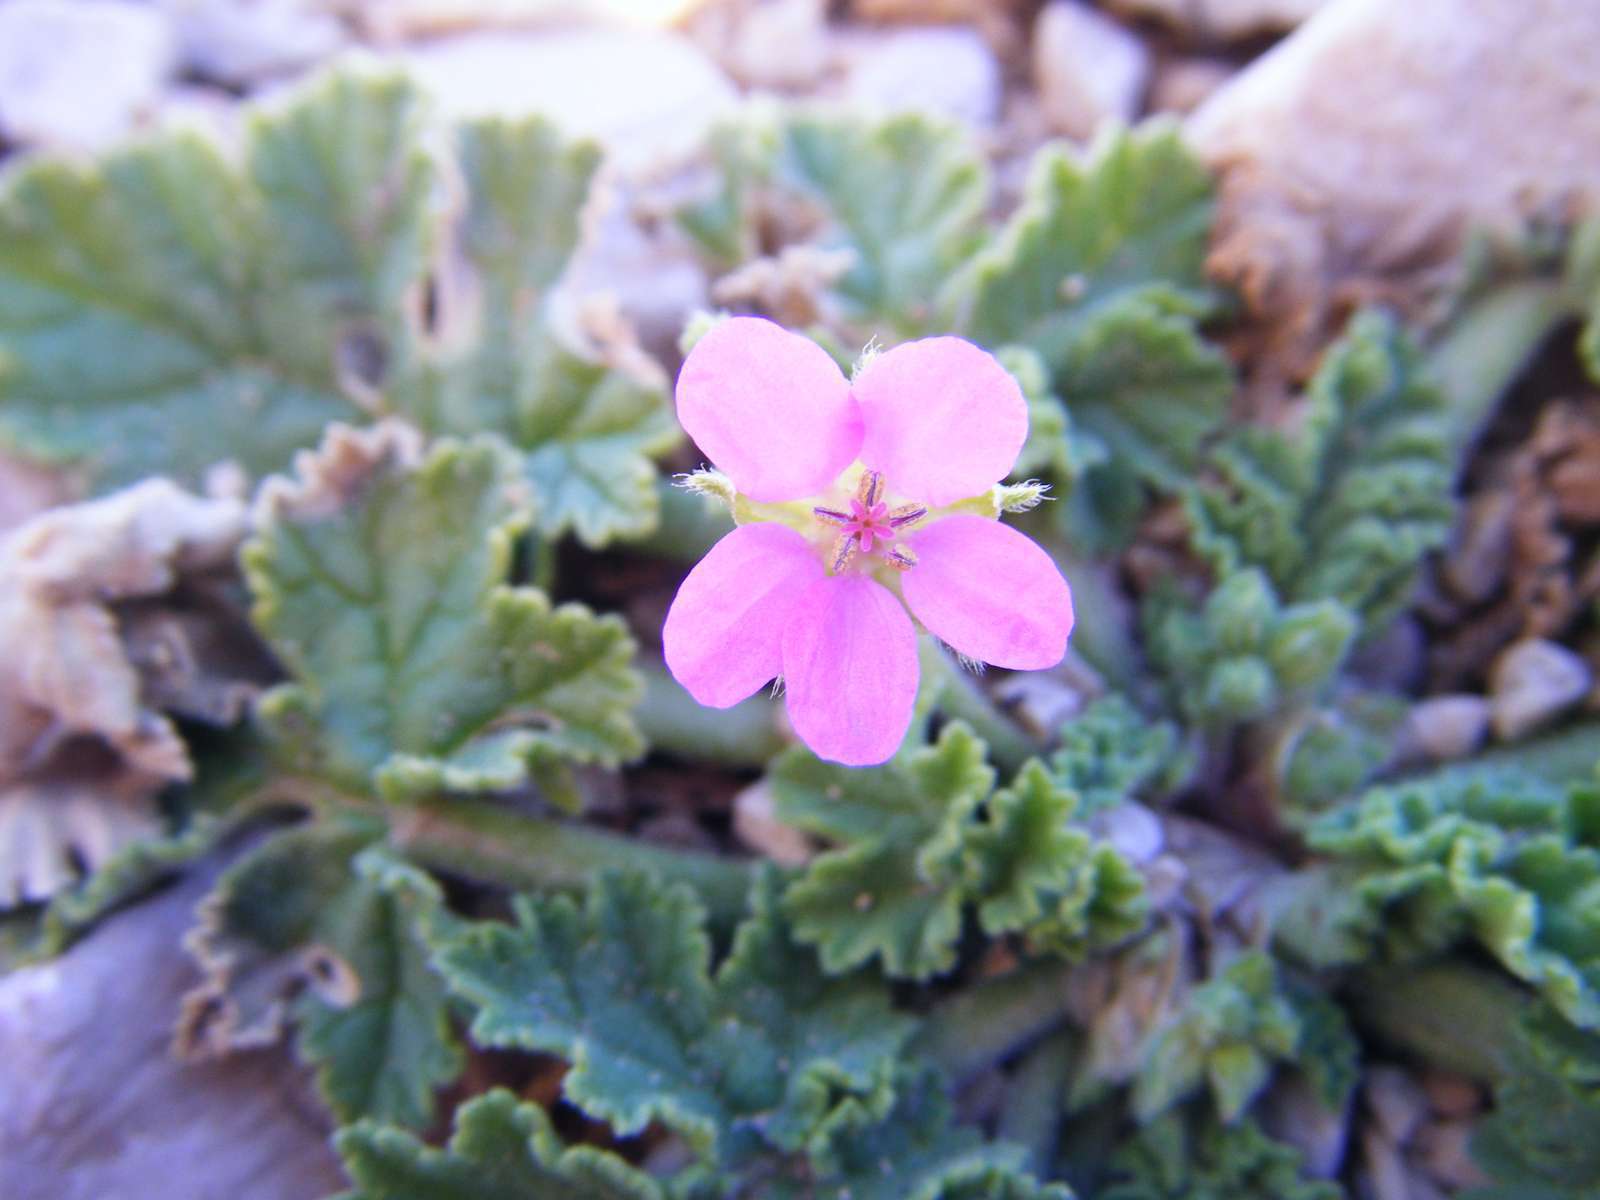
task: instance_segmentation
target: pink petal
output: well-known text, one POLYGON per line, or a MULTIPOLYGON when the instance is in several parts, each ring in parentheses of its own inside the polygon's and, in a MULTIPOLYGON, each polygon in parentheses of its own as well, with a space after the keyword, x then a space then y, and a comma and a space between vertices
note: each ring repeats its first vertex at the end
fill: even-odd
POLYGON ((808 497, 824 489, 855 459, 862 440, 860 419, 843 374, 826 352, 812 342, 760 317, 733 317, 708 331, 690 351, 677 380, 676 399, 678 420, 703 453, 732 479, 739 491, 760 502, 775 502, 808 497))
POLYGON ((902 576, 902 593, 909 608, 928 630, 963 654, 980 661, 1011 669, 1038 669, 1054 665, 1062 659, 1075 618, 1069 587, 1048 553, 1018 530, 981 516, 960 514, 940 519, 906 539, 919 562, 902 576))
POLYGON ((702 704, 723 709, 743 699, 782 672, 782 634, 810 585, 825 575, 819 557, 800 534, 780 524, 760 523, 738 527, 718 541, 683 581, 668 612, 663 629, 664 658, 673 676, 702 704))
POLYGON ((824 578, 810 585, 783 636, 783 659, 788 715, 797 734, 819 757, 854 767, 882 763, 895 753, 909 729, 919 676, 915 629, 900 603, 885 587, 866 577, 854 574, 824 578))
POLYGON ((990 354, 962 339, 948 336, 923 339, 898 346, 872 360, 856 379, 852 389, 860 408, 866 434, 859 456, 868 467, 881 471, 894 493, 930 505, 944 505, 983 492, 1010 472, 1028 432, 1027 404, 1016 381, 990 354))

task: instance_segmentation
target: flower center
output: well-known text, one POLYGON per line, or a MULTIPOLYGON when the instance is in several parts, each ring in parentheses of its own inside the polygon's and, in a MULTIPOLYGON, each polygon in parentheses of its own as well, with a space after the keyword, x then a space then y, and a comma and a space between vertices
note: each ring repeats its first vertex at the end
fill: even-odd
POLYGON ((897 543, 900 533, 923 518, 927 512, 925 505, 909 504, 890 509, 883 498, 886 493, 882 472, 867 471, 863 476, 856 495, 849 500, 849 510, 821 507, 814 508, 813 513, 821 522, 840 529, 830 552, 830 568, 834 575, 845 569, 856 555, 877 556, 890 565, 904 570, 916 565, 917 557, 907 548, 897 543))

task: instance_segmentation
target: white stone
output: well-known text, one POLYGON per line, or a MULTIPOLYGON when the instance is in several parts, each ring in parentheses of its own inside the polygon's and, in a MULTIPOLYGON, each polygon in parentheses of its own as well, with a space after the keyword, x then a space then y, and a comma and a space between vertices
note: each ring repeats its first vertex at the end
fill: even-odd
POLYGON ((321 0, 160 0, 159 6, 168 13, 177 32, 182 59, 187 67, 212 81, 242 86, 303 69, 340 50, 349 40, 344 25, 321 0))
POLYGON ((104 0, 57 3, 46 0, 14 0, 0 5, 0 134, 15 142, 47 148, 96 151, 121 138, 140 117, 153 110, 176 63, 176 41, 167 19, 156 9, 104 0))
POLYGON ((1428 268, 1455 264, 1470 230, 1485 227, 1514 233, 1548 212, 1577 212, 1600 201, 1600 78, 1591 49, 1600 41, 1600 5, 1560 0, 1411 0, 1399 9, 1392 0, 1334 0, 1214 94, 1186 123, 1185 135, 1206 160, 1224 174, 1209 266, 1216 277, 1239 286, 1248 309, 1276 327, 1284 345, 1309 360, 1339 312, 1341 298, 1380 279, 1433 280, 1428 268))
POLYGON ((917 110, 978 125, 993 124, 1000 110, 1002 88, 1001 67, 985 39, 973 28, 950 26, 903 29, 874 34, 854 47, 844 86, 844 99, 850 103, 878 110, 917 110))
POLYGON ((1137 114, 1150 72, 1149 53, 1139 36, 1099 12, 1073 0, 1052 0, 1039 15, 1034 31, 1033 58, 1034 77, 1046 117, 1057 132, 1079 139, 1088 139, 1105 120, 1131 121, 1137 114))
POLYGON ((547 34, 489 33, 465 35, 398 51, 392 56, 434 94, 445 118, 546 114, 570 136, 592 137, 602 143, 624 170, 642 171, 692 154, 714 122, 731 114, 737 102, 737 92, 724 73, 688 39, 673 34, 615 30, 578 30, 547 34))
POLYGON ((739 82, 748 87, 772 89, 798 89, 811 87, 825 74, 833 60, 833 32, 828 28, 825 0, 727 0, 702 6, 685 24, 685 31, 714 57, 739 82))
POLYGON ((742 843, 782 866, 797 867, 805 865, 814 855, 814 846, 803 832, 780 821, 775 812, 775 802, 769 787, 765 782, 757 782, 737 794, 733 808, 733 830, 742 843))
POLYGON ((1475 752, 1482 743, 1488 731, 1491 715, 1491 703, 1482 696, 1467 694, 1431 696, 1414 706, 1408 716, 1406 735, 1413 744, 1429 757, 1437 761, 1450 761, 1466 757, 1475 752))
POLYGON ((1586 661, 1574 651, 1546 639, 1526 639, 1508 648, 1492 664, 1489 675, 1494 732, 1502 740, 1517 739, 1541 727, 1581 701, 1592 686, 1592 674, 1586 661))

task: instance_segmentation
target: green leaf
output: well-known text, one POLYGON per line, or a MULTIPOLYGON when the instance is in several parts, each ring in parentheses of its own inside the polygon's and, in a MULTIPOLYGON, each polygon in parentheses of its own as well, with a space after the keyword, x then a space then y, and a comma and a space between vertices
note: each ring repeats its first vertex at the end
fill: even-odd
POLYGON ((1284 606, 1263 571, 1251 568, 1227 576, 1213 589, 1198 612, 1188 610, 1173 595, 1159 591, 1149 594, 1142 616, 1148 652, 1154 665, 1166 675, 1173 701, 1190 721, 1213 728, 1257 720, 1290 704, 1317 698, 1341 667, 1359 628, 1356 616, 1334 600, 1284 606))
POLYGON ((953 1125, 951 1105, 936 1071, 906 1071, 896 1082, 894 1106, 884 1113, 870 1103, 853 1097, 840 1105, 816 1139, 812 1151, 813 1178, 800 1185, 778 1180, 768 1194, 775 1200, 1069 1200, 1072 1193, 1061 1184, 1039 1184, 1018 1169, 1023 1152, 1005 1143, 985 1143, 978 1131, 953 1125))
POLYGON ((1600 1177, 1600 1150, 1593 1133, 1600 1125, 1600 1036, 1575 1029, 1546 1005, 1535 1005, 1515 1021, 1508 1056, 1510 1068, 1496 1086, 1493 1112, 1477 1126, 1472 1143, 1473 1158, 1497 1184, 1464 1193, 1473 1200, 1513 1200, 1518 1197, 1535 1197, 1539 1200, 1576 1200, 1593 1194, 1600 1177))
POLYGON ((661 886, 639 876, 603 875, 581 909, 567 898, 518 898, 515 925, 482 924, 443 944, 437 957, 454 990, 477 1009, 472 1033, 481 1044, 543 1050, 574 1064, 563 1085, 567 1098, 627 1136, 660 1119, 726 1168, 767 1150, 799 1151, 841 1094, 880 1089, 911 1031, 910 1020, 892 1013, 883 990, 862 981, 828 981, 808 953, 793 944, 778 909, 776 880, 769 872, 755 889, 752 915, 738 931, 732 952, 713 977, 702 908, 686 888, 661 886))
POLYGON ((447 1149, 433 1149, 402 1130, 365 1121, 339 1132, 335 1144, 356 1187, 340 1200, 547 1200, 665 1200, 666 1192, 657 1182, 613 1154, 592 1146, 564 1147, 541 1106, 520 1102, 506 1090, 496 1089, 466 1102, 456 1113, 454 1130, 447 1149))
MULTIPOLYGON (((1208 173, 1187 149, 1173 126, 1154 123, 1134 132, 1114 131, 1097 145, 1082 165, 1065 150, 1045 150, 1035 160, 1024 200, 997 241, 973 264, 965 327, 979 341, 991 347, 1020 341, 1037 349, 1055 370, 1068 361, 1088 324, 1110 304, 1135 299, 1162 313, 1200 313, 1211 303, 1203 269, 1212 215, 1212 186, 1208 173)), ((1074 393, 1063 391, 1076 406, 1074 393)))
POLYGON ((993 793, 982 819, 963 831, 961 849, 977 900, 980 924, 991 936, 1021 930, 1032 948, 1072 958, 1127 939, 1144 929, 1150 915, 1142 876, 1108 844, 1095 841, 1081 825, 1081 801, 1078 794, 1063 787, 1038 760, 1027 763, 1011 786, 993 793))
POLYGON ((1294 1060, 1299 1048, 1303 1024, 1293 1004, 1281 992, 1272 958, 1254 950, 1240 956, 1228 968, 1193 991, 1174 1020, 1158 1034, 1134 1082, 1132 1108, 1141 1121, 1150 1119, 1200 1087, 1207 1085, 1223 1122, 1230 1123, 1238 1118, 1269 1079, 1274 1062, 1294 1060))
POLYGON ((1475 942, 1513 974, 1538 989, 1567 1018, 1583 1028, 1600 1028, 1600 921, 1594 901, 1600 894, 1600 788, 1590 785, 1561 790, 1514 771, 1444 774, 1374 789, 1311 823, 1306 835, 1309 847, 1332 860, 1321 872, 1303 872, 1281 917, 1298 951, 1319 956, 1323 963, 1355 961, 1376 952, 1404 961, 1438 953, 1465 939, 1475 942))
POLYGON ((1124 696, 1112 695, 1095 701, 1078 716, 1060 727, 1059 746, 1050 758, 1050 772, 1057 783, 1078 795, 1080 817, 1087 817, 1139 797, 1164 783, 1175 767, 1180 767, 1177 732, 1170 723, 1148 721, 1124 696))
POLYGON ((814 859, 784 897, 799 940, 818 946, 825 969, 841 973, 877 957, 890 976, 925 979, 952 967, 965 906, 975 906, 981 926, 991 934, 1022 930, 1039 949, 1074 957, 1142 930, 1147 914, 1142 878, 1110 846, 1091 837, 1081 825, 1078 796, 1060 785, 1038 760, 1025 764, 1011 787, 996 791, 983 744, 962 722, 950 722, 935 745, 919 747, 887 766, 862 770, 824 763, 799 748, 778 759, 769 777, 779 817, 787 823, 843 844, 814 859))
POLYGON ((1169 486, 1188 478, 1198 461, 1204 440, 1222 424, 1234 387, 1233 371, 1222 353, 1203 340, 1189 317, 1170 314, 1146 297, 1136 296, 1112 301, 1083 322, 1075 337, 1055 362, 1054 387, 1068 402, 1073 421, 1109 449, 1111 463, 1133 470, 1140 478, 1169 486))
POLYGON ((1446 543, 1455 518, 1456 439, 1447 397, 1423 378, 1420 354, 1393 319, 1371 310, 1357 315, 1342 339, 1329 350, 1310 387, 1304 410, 1292 431, 1246 427, 1237 431, 1210 455, 1218 481, 1191 488, 1186 496, 1198 547, 1224 576, 1251 565, 1264 570, 1290 603, 1332 599, 1360 616, 1369 630, 1380 630, 1406 604, 1423 557, 1446 543))
POLYGON ((456 151, 467 188, 467 207, 457 232, 462 270, 440 294, 437 327, 387 391, 387 403, 432 433, 467 436, 484 431, 499 433, 518 451, 534 493, 537 528, 547 538, 572 530, 588 546, 602 546, 615 537, 640 536, 654 530, 659 514, 652 456, 675 447, 680 435, 666 403, 666 382, 657 366, 625 342, 581 352, 564 344, 553 330, 546 296, 578 245, 579 218, 601 154, 588 142, 567 143, 544 118, 486 120, 466 124, 457 131, 456 151))
POLYGON ((965 894, 960 875, 948 878, 937 862, 922 855, 952 817, 956 820, 991 791, 995 775, 985 761, 985 745, 962 723, 947 724, 936 746, 918 748, 902 762, 857 770, 824 763, 799 747, 781 757, 770 774, 778 815, 783 821, 822 836, 850 843, 818 857, 789 889, 783 902, 800 940, 818 947, 826 970, 841 973, 878 956, 890 975, 926 978, 952 966, 965 894))
POLYGON ((450 1025, 445 986, 429 966, 426 940, 449 924, 438 887, 428 876, 373 847, 379 828, 363 822, 327 821, 279 832, 228 869, 202 907, 202 922, 187 944, 207 970, 207 981, 186 1000, 179 1043, 194 1052, 215 1052, 274 1040, 286 1018, 298 1023, 298 1051, 315 1066, 319 1089, 339 1120, 373 1119, 420 1128, 432 1120, 434 1089, 452 1081, 462 1069, 461 1054, 450 1025))
POLYGON ((1212 1117, 1188 1118, 1175 1112, 1146 1125, 1112 1157, 1112 1182, 1097 1194, 1097 1200, 1341 1200, 1344 1194, 1336 1183, 1304 1179, 1300 1152, 1270 1138, 1251 1120, 1225 1125, 1212 1117))
POLYGON ((1234 386, 1227 358, 1200 337, 1194 323, 1213 304, 1203 267, 1212 213, 1210 177, 1169 125, 1153 124, 1134 132, 1114 131, 1081 164, 1064 150, 1045 150, 1036 159, 1024 199, 1002 233, 954 286, 964 332, 986 346, 1021 343, 1038 353, 1050 372, 1050 387, 1068 406, 1073 438, 1092 439, 1083 451, 1087 469, 1057 513, 1077 546, 1111 550, 1130 539, 1149 483, 1176 488, 1192 477, 1204 440, 1221 425, 1234 386))
POLYGON ((803 247, 847 256, 842 276, 807 298, 830 321, 847 327, 844 339, 856 348, 871 334, 881 333, 895 340, 949 327, 943 297, 949 280, 981 244, 990 188, 986 158, 961 125, 915 112, 872 118, 849 113, 766 109, 716 128, 709 142, 714 188, 679 209, 678 220, 721 271, 728 271, 759 258, 803 247), (789 244, 769 246, 774 234, 789 244))
POLYGON ((161 473, 197 480, 208 464, 231 458, 260 473, 282 464, 293 449, 313 442, 328 422, 360 415, 343 386, 353 351, 389 355, 401 336, 401 296, 421 274, 427 251, 426 201, 432 178, 418 144, 419 99, 402 80, 348 75, 327 77, 286 106, 249 122, 239 164, 195 133, 168 133, 84 167, 37 159, 14 171, 0 190, 0 440, 30 456, 81 463, 102 488, 161 473))
POLYGON ((493 439, 439 445, 421 462, 402 434, 387 426, 361 436, 335 430, 320 459, 302 464, 302 479, 269 492, 259 533, 242 554, 255 597, 254 619, 296 681, 276 688, 260 703, 260 717, 296 765, 359 791, 374 785, 391 800, 435 791, 506 790, 532 778, 559 788, 562 763, 614 763, 638 753, 642 745, 628 713, 642 686, 629 668, 633 647, 618 617, 596 617, 578 604, 553 608, 541 592, 504 585, 515 536, 529 522, 517 466, 493 439))
POLYGON ((855 263, 835 287, 850 319, 884 326, 905 337, 939 326, 935 302, 949 277, 977 250, 989 196, 989 178, 983 155, 961 125, 912 112, 870 121, 858 116, 800 113, 779 125, 773 174, 778 185, 819 206, 824 216, 818 244, 825 248, 847 248, 855 254, 855 263))

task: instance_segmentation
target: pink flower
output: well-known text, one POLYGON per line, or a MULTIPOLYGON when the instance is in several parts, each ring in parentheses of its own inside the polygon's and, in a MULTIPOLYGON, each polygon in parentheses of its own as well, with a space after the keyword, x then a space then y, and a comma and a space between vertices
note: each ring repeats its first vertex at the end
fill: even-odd
POLYGON ((677 410, 685 430, 738 491, 735 529, 719 541, 685 579, 665 620, 665 660, 676 679, 703 705, 728 708, 781 674, 793 729, 818 756, 849 765, 879 764, 893 755, 908 731, 918 684, 917 623, 971 659, 1015 669, 1042 669, 1062 659, 1074 618, 1069 588, 1048 554, 1026 536, 998 522, 993 488, 1013 466, 1027 433, 1027 406, 1016 382, 987 352, 957 337, 934 337, 901 345, 872 359, 850 383, 821 347, 766 320, 738 316, 711 329, 690 352, 677 381, 677 410))

